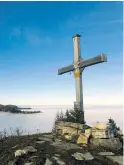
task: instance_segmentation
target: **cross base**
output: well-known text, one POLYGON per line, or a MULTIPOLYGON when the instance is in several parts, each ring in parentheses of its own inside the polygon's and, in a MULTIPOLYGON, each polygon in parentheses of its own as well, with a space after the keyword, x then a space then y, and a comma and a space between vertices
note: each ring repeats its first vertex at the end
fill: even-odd
POLYGON ((83 111, 83 103, 79 102, 74 102, 74 109, 77 109, 83 111))
POLYGON ((83 103, 81 102, 74 102, 74 110, 77 114, 78 120, 79 123, 84 124, 85 124, 84 115, 83 103))

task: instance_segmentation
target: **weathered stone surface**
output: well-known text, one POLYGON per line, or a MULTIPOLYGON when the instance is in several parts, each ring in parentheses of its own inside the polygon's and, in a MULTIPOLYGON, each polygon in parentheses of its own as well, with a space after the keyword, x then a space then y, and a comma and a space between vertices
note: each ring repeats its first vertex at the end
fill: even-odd
POLYGON ((83 154, 84 160, 93 160, 95 158, 88 152, 87 152, 83 154))
POLYGON ((45 141, 52 142, 52 139, 47 137, 39 137, 38 140, 41 141, 45 141))
POLYGON ((48 138, 52 139, 53 137, 53 135, 51 134, 47 134, 49 135, 44 135, 42 136, 48 138))
POLYGON ((72 135, 70 134, 68 135, 64 135, 64 138, 70 141, 71 139, 72 141, 72 135))
POLYGON ((56 128, 61 129, 61 127, 64 127, 62 126, 66 127, 70 127, 78 129, 82 129, 81 130, 85 128, 86 129, 90 128, 89 127, 88 125, 76 123, 68 122, 58 121, 54 124, 56 124, 56 128))
POLYGON ((17 145, 15 146, 13 146, 12 149, 14 149, 19 146, 17 145))
POLYGON ((26 162, 28 163, 24 163, 24 165, 33 165, 33 162, 26 162))
POLYGON ((46 165, 52 165, 52 161, 51 163, 50 159, 47 158, 45 164, 46 165))
POLYGON ((33 146, 28 146, 23 149, 23 150, 28 153, 29 152, 37 152, 37 148, 36 150, 33 146))
POLYGON ((54 154, 54 156, 59 157, 61 156, 58 154, 54 154))
POLYGON ((84 124, 75 123, 69 122, 58 121, 55 123, 55 127, 57 134, 63 135, 65 134, 69 134, 73 135, 71 134, 75 135, 80 134, 82 130, 84 130, 90 128, 90 127, 84 124))
POLYGON ((36 141, 37 144, 44 144, 46 142, 44 141, 36 141))
POLYGON ((96 123, 92 125, 94 126, 91 128, 96 129, 98 129, 103 130, 107 128, 108 126, 108 124, 99 122, 96 123))
POLYGON ((100 123, 98 122, 94 124, 91 130, 92 136, 94 138, 108 138, 107 133, 106 134, 108 127, 109 126, 105 123, 100 123))
POLYGON ((91 128, 87 129, 85 131, 85 135, 88 139, 91 134, 91 128))
POLYGON ((33 160, 39 157, 37 156, 32 156, 28 159, 31 160, 33 160))
POLYGON ((77 141, 77 144, 87 144, 88 143, 88 139, 85 134, 80 134, 77 141))
POLYGON ((84 160, 83 154, 81 153, 76 152, 76 154, 75 152, 72 156, 77 160, 84 160))
POLYGON ((57 161, 58 165, 66 165, 65 162, 59 159, 57 161))
POLYGON ((102 138, 100 139, 104 138, 108 138, 108 135, 106 133, 106 129, 100 129, 102 130, 98 129, 92 129, 91 133, 92 131, 92 137, 97 139, 102 138))
POLYGON ((55 160, 58 160, 59 159, 58 156, 53 155, 55 156, 51 157, 55 160))
POLYGON ((55 139, 55 142, 62 142, 62 140, 60 139, 55 139))
POLYGON ((110 152, 100 152, 97 154, 101 155, 105 156, 103 155, 107 156, 112 155, 116 155, 114 153, 110 152))
POLYGON ((65 142, 60 142, 58 141, 56 142, 51 143, 51 145, 55 146, 55 147, 60 149, 63 150, 77 149, 83 149, 76 144, 65 142))
POLYGON ((91 131, 93 138, 111 138, 115 136, 114 132, 118 133, 117 132, 117 130, 112 127, 112 124, 108 123, 102 123, 98 122, 96 123, 95 123, 91 129, 91 131))
POLYGON ((16 163, 14 161, 10 161, 9 160, 8 165, 14 165, 16 163))
POLYGON ((73 134, 65 134, 64 136, 63 134, 61 138, 74 143, 77 143, 77 138, 78 140, 79 135, 73 134))
POLYGON ((71 156, 75 157, 76 160, 93 160, 94 158, 89 152, 85 153, 79 153, 77 152, 75 153, 71 156))
POLYGON ((15 156, 16 157, 21 156, 27 154, 27 151, 25 150, 16 150, 14 154, 15 156))
POLYGON ((91 141, 91 145, 94 147, 101 147, 110 148, 115 150, 119 150, 122 146, 122 144, 119 139, 120 138, 111 138, 109 139, 92 139, 91 141))
POLYGON ((57 161, 55 162, 59 165, 66 165, 64 161, 60 160, 61 159, 57 156, 58 157, 54 156, 52 158, 57 161))
POLYGON ((106 156, 106 158, 114 162, 115 164, 115 162, 119 164, 119 165, 123 165, 123 156, 106 156))

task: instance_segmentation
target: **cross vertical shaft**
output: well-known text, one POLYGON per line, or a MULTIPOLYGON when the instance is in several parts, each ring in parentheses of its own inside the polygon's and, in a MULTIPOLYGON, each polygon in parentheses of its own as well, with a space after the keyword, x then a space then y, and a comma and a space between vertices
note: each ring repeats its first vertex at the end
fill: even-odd
MULTIPOLYGON (((83 104, 83 99, 82 84, 82 70, 80 68, 81 57, 80 44, 80 35, 77 35, 73 37, 74 53, 74 69, 75 67, 74 71, 74 75, 76 84, 76 101, 74 105, 74 108, 78 108, 78 110, 83 111, 84 111, 83 104)), ((82 116, 83 118, 83 122, 84 120, 84 116, 82 116)))

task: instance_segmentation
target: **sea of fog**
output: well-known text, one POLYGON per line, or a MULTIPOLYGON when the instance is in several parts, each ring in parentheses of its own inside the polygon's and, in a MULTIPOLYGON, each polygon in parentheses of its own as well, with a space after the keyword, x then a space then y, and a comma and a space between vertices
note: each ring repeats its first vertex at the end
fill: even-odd
MULTIPOLYGON (((67 108, 68 109, 72 108, 72 106, 19 106, 22 107, 29 107, 33 108, 30 110, 38 110, 42 111, 42 113, 32 114, 14 114, 10 113, 0 112, 0 131, 3 131, 6 127, 6 129, 9 134, 11 129, 11 131, 19 127, 22 131, 23 129, 23 134, 27 134, 28 133, 33 134, 31 133, 45 132, 49 132, 53 129, 52 128, 57 111, 61 111, 65 112, 67 108)), ((116 121, 118 127, 119 125, 122 131, 123 129, 123 111, 122 106, 86 106, 84 107, 85 111, 85 119, 87 123, 87 124, 91 125, 98 121, 101 122, 107 122, 110 117, 116 121)))

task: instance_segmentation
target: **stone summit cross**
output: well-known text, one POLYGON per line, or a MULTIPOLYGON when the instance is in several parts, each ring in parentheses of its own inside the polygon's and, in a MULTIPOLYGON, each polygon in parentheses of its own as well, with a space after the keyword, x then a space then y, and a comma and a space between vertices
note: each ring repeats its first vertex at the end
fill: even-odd
MULTIPOLYGON (((66 67, 62 68, 58 70, 58 75, 59 75, 72 71, 74 72, 74 76, 76 81, 76 102, 74 102, 74 108, 78 108, 76 109, 83 111, 84 113, 83 100, 82 83, 82 73, 85 67, 86 67, 100 63, 105 62, 107 62, 107 56, 106 58, 105 54, 101 53, 101 55, 95 57, 87 60, 83 60, 81 57, 80 44, 80 35, 78 34, 73 37, 74 51, 74 62, 73 64, 66 67)), ((83 118, 83 122, 84 120, 84 116, 82 116, 83 118)))

